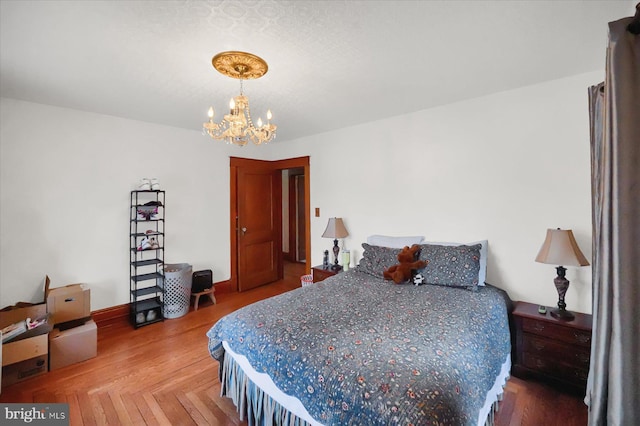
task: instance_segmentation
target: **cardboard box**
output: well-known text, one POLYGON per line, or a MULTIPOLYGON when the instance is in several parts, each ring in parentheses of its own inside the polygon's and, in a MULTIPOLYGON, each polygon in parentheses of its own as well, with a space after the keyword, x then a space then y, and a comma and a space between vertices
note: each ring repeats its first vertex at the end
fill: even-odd
POLYGON ((49 335, 49 365, 51 371, 62 367, 80 362, 97 356, 97 326, 93 320, 90 320, 83 325, 65 330, 61 330, 55 327, 49 335))
POLYGON ((2 377, 1 381, 2 387, 6 387, 23 380, 43 374, 48 371, 48 365, 47 354, 32 358, 8 365, 2 367, 2 377))
POLYGON ((26 304, 22 303, 22 304, 5 308, 0 311, 0 329, 20 321, 22 321, 28 318, 34 319, 43 316, 47 314, 47 307, 45 303, 35 304, 26 304))
MULTIPOLYGON (((52 328, 52 322, 47 323, 21 334, 10 341, 0 346, 0 389, 25 379, 48 372, 48 333, 52 328)), ((0 329, 28 318, 34 319, 47 314, 46 303, 46 296, 50 282, 46 276, 43 302, 38 304, 23 302, 19 302, 15 305, 6 307, 0 310, 0 329)))
MULTIPOLYGON (((52 323, 47 323, 16 337, 16 338, 2 345, 2 367, 6 366, 39 356, 46 356, 48 352, 48 334, 52 327, 52 323)), ((9 308, 0 312, 0 328, 28 318, 35 318, 46 315, 46 304, 38 304, 19 308, 9 308)))
POLYGON ((47 354, 48 344, 48 334, 44 334, 42 335, 3 344, 3 349, 2 366, 4 367, 24 360, 47 354))
POLYGON ((50 289, 46 297, 47 310, 52 316, 53 323, 58 324, 83 318, 90 317, 90 289, 86 288, 83 284, 72 284, 62 287, 54 288, 50 289))

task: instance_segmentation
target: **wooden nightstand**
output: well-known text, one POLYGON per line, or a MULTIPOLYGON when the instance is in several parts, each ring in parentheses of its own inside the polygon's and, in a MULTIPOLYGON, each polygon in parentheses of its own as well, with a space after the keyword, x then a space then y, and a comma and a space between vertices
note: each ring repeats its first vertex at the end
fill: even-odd
POLYGON ((540 379, 558 388, 572 392, 584 394, 589 368, 592 324, 592 316, 588 314, 575 313, 575 319, 571 321, 561 321, 551 316, 548 307, 545 314, 538 313, 538 305, 518 301, 512 314, 515 326, 515 337, 514 360, 512 372, 515 376, 525 379, 533 377, 540 379))
POLYGON ((329 277, 337 274, 342 272, 342 268, 335 270, 330 266, 326 269, 321 265, 312 267, 313 281, 315 283, 321 281, 329 277))

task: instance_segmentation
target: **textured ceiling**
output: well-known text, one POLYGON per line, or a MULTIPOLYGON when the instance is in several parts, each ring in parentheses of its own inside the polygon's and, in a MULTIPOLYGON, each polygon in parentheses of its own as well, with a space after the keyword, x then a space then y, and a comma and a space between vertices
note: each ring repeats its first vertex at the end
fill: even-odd
POLYGON ((218 74, 211 66, 212 55, 225 50, 242 50, 257 54, 269 63, 269 72, 262 78, 244 83, 255 121, 268 108, 273 109, 279 140, 288 140, 333 129, 604 68, 607 22, 633 15, 634 1, 144 1, 0 1, 0 6, 0 96, 174 126, 199 131, 210 104, 221 112, 239 89, 239 82, 218 74))

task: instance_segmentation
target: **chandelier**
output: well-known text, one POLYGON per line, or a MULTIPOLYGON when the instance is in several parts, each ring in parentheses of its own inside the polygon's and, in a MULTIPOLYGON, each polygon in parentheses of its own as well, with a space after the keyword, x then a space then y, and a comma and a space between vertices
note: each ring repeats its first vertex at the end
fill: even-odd
POLYGON ((267 63, 259 57, 250 53, 235 51, 227 51, 215 55, 212 59, 212 65, 219 72, 226 76, 240 80, 240 95, 233 97, 229 104, 229 114, 224 115, 223 120, 218 123, 214 122, 214 110, 211 106, 208 111, 209 120, 203 124, 203 132, 213 139, 226 141, 226 143, 244 146, 250 141, 256 145, 269 142, 275 138, 277 126, 270 122, 272 115, 269 109, 266 115, 267 121, 264 125, 260 117, 254 126, 251 116, 248 97, 243 94, 243 80, 261 78, 268 70, 267 63))

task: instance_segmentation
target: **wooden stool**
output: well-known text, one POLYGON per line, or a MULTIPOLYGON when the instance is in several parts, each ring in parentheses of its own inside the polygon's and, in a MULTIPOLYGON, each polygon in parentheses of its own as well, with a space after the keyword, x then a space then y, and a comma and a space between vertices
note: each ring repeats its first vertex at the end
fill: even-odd
POLYGON ((195 292, 190 295, 195 297, 194 308, 197 312, 198 308, 199 300, 200 296, 207 295, 209 296, 213 304, 216 304, 216 300, 214 294, 215 290, 213 286, 212 287, 203 291, 199 292, 195 292))

